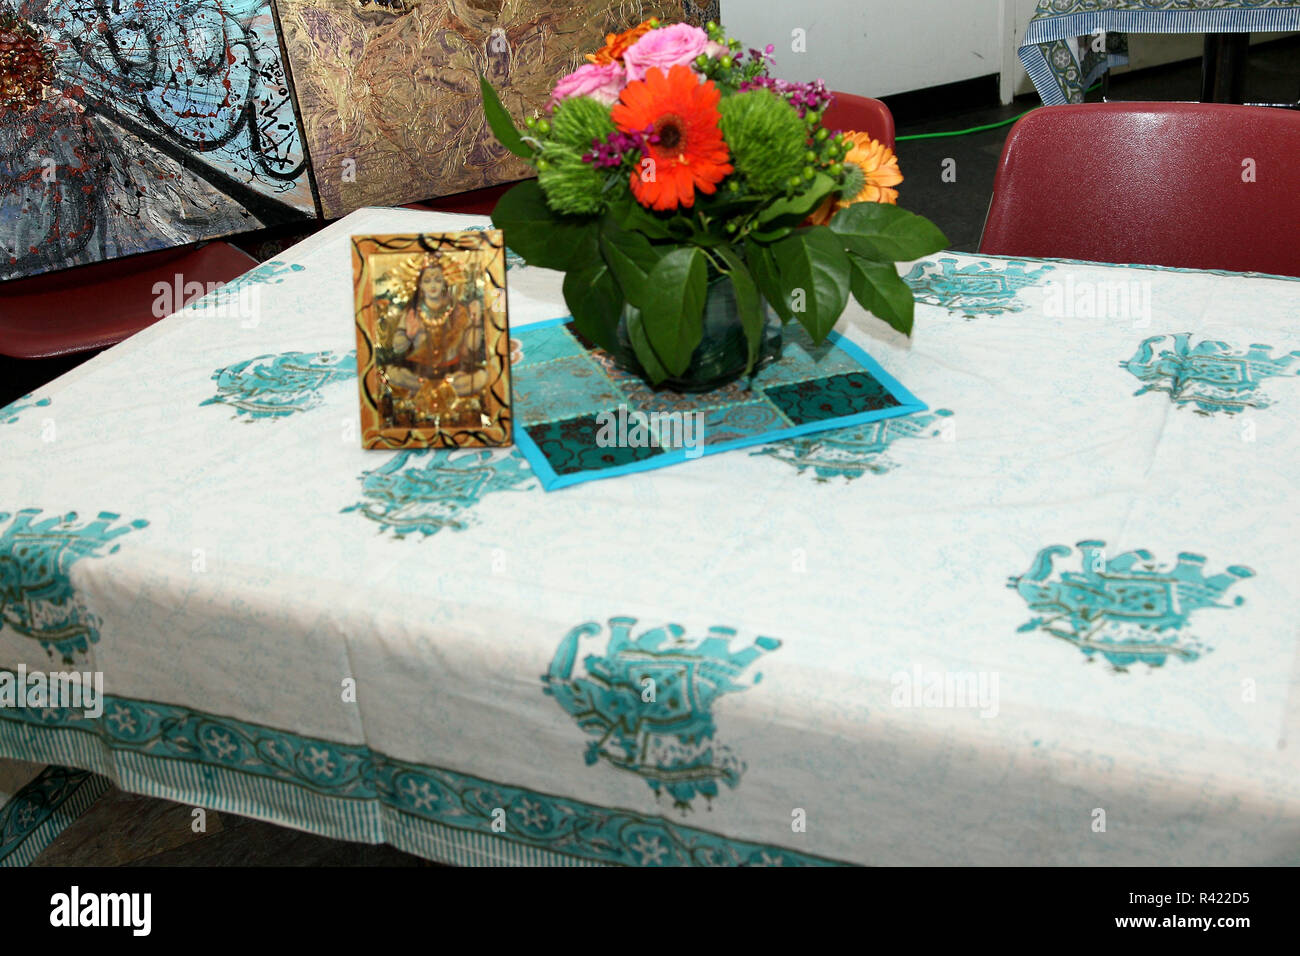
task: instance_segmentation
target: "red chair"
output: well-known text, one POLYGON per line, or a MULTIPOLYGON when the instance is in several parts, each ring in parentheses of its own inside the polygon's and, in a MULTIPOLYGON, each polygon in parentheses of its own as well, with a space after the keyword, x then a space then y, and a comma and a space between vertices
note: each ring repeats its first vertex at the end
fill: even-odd
POLYGON ((1300 116, 1286 110, 1218 104, 1169 103, 1106 103, 1045 107, 1029 113, 1013 127, 1002 152, 980 248, 980 253, 1268 273, 1300 277, 1300 116))
POLYGON ((895 148, 895 125, 891 111, 884 103, 877 99, 841 92, 833 92, 831 105, 824 112, 822 122, 825 127, 832 130, 846 130, 866 133, 892 150, 895 148))
MULTIPOLYGON (((157 321, 155 283, 164 282, 173 287, 179 274, 183 284, 198 282, 206 288, 211 282, 227 283, 257 265, 257 261, 227 242, 213 242, 195 247, 184 247, 83 266, 0 284, 0 355, 24 359, 36 359, 99 349, 119 342, 157 321)), ((186 303, 169 300, 174 312, 186 303)))

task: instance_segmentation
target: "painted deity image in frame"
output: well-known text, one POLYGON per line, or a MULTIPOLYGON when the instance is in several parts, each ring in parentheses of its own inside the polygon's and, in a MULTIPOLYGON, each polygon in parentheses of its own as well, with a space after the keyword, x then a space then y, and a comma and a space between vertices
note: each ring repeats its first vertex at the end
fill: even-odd
POLYGON ((357 236, 352 238, 355 308, 363 448, 474 447, 510 445, 512 439, 509 340, 506 300, 504 239, 499 230, 474 230, 440 234, 357 236))

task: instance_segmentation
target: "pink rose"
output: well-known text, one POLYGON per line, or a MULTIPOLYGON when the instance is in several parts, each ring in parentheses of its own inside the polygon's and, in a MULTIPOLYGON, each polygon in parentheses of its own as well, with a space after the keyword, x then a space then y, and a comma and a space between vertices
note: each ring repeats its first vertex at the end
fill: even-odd
POLYGON ((687 24, 675 24, 649 31, 624 53, 624 61, 629 81, 643 80, 648 69, 659 68, 666 72, 676 65, 691 67, 695 59, 705 51, 708 40, 705 31, 687 24))
POLYGON ((607 106, 617 101, 627 81, 626 71, 618 63, 602 64, 585 64, 559 81, 552 94, 552 104, 576 96, 588 96, 607 106))

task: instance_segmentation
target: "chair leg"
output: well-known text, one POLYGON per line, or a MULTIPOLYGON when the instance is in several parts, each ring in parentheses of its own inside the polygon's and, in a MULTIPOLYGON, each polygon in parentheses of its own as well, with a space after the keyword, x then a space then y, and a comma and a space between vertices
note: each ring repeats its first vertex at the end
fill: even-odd
POLYGON ((1248 54, 1250 34, 1246 33, 1205 34, 1203 54, 1201 101, 1208 102, 1241 104, 1244 98, 1244 73, 1248 54))

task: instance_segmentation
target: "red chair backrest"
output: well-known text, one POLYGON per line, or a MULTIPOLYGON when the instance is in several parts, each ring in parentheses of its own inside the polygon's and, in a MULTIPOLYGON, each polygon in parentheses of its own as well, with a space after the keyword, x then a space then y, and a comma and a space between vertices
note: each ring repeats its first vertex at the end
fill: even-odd
POLYGON ((887 106, 877 99, 841 92, 832 92, 833 100, 823 115, 822 123, 827 129, 864 132, 891 149, 895 149, 895 126, 892 114, 887 106))
POLYGON ((183 308, 186 284, 229 283, 257 265, 257 261, 228 242, 211 242, 201 245, 158 251, 64 270, 30 278, 0 283, 0 355, 24 359, 44 358, 104 348, 121 341, 158 321, 163 315, 183 308), (168 287, 170 293, 162 298, 154 291, 158 282, 168 287))
POLYGON ((1300 113, 1279 109, 1219 104, 1163 103, 1112 103, 1042 107, 1015 124, 1003 149, 980 248, 980 253, 1267 273, 1300 276, 1300 113))

